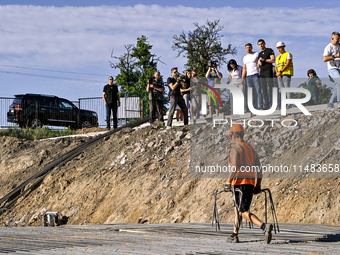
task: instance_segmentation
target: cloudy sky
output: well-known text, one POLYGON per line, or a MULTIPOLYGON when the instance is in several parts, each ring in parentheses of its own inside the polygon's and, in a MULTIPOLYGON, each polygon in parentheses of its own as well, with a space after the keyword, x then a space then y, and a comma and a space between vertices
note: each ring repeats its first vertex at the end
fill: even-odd
MULTIPOLYGON (((232 57, 242 64, 242 59, 245 54, 244 45, 249 42, 253 44, 255 51, 259 50, 256 43, 262 37, 267 43, 267 47, 275 48, 276 41, 284 41, 287 45, 286 50, 292 53, 295 69, 295 77, 307 79, 306 73, 308 69, 313 68, 321 78, 327 76, 326 64, 322 61, 324 47, 329 43, 331 32, 340 30, 340 4, 336 2, 314 1, 286 1, 284 6, 275 1, 221 1, 154 1, 136 1, 132 0, 122 1, 91 0, 75 1, 46 1, 40 0, 30 1, 0 0, 0 77, 1 97, 11 97, 15 94, 32 92, 56 95, 73 100, 83 97, 102 96, 102 86, 106 84, 108 75, 115 76, 119 71, 111 68, 108 61, 115 61, 111 57, 111 50, 117 56, 124 54, 124 44, 136 43, 136 39, 142 35, 147 36, 149 42, 153 47, 152 52, 158 55, 164 63, 158 66, 163 76, 168 77, 171 67, 178 66, 182 72, 185 61, 182 57, 176 58, 176 53, 171 48, 173 35, 195 29, 193 23, 197 22, 201 25, 208 20, 220 19, 220 24, 224 26, 222 43, 226 47, 229 42, 238 50, 237 55, 232 57)), ((226 66, 222 66, 222 72, 227 76, 226 66)))

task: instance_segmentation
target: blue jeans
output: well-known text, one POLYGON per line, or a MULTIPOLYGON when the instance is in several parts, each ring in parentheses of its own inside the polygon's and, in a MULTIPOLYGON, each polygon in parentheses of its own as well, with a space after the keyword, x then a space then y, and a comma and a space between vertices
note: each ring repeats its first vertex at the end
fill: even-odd
POLYGON ((106 116, 107 128, 110 128, 110 123, 111 111, 112 111, 114 128, 117 128, 118 121, 117 120, 117 109, 118 111, 117 103, 115 104, 108 104, 106 107, 106 116))
MULTIPOLYGON (((246 81, 247 87, 251 87, 253 90, 253 94, 252 96, 254 108, 257 109, 263 108, 263 104, 261 92, 258 73, 253 75, 250 75, 246 77, 246 81)), ((247 94, 247 90, 246 88, 246 93, 244 94, 247 94)), ((247 99, 247 96, 246 97, 247 99)))
MULTIPOLYGON (((281 97, 279 92, 280 88, 290 88, 291 80, 291 76, 289 75, 285 75, 281 77, 283 78, 277 78, 279 90, 278 88, 278 109, 281 109, 281 97)), ((287 99, 290 99, 291 97, 291 93, 289 93, 287 94, 287 99)), ((287 105, 287 107, 291 108, 291 105, 287 105)), ((286 95, 282 95, 285 96, 286 96, 286 95)))
POLYGON ((340 69, 336 68, 332 69, 329 69, 328 72, 329 76, 330 76, 334 79, 335 83, 335 85, 334 90, 329 102, 328 106, 329 108, 333 108, 335 102, 336 104, 336 101, 339 105, 340 101, 340 69))
POLYGON ((269 102, 269 108, 271 108, 272 104, 272 87, 271 89, 268 85, 267 90, 269 102))
POLYGON ((193 112, 192 113, 192 114, 196 116, 196 114, 194 114, 198 111, 197 107, 197 103, 195 97, 189 93, 190 94, 184 94, 183 97, 184 100, 186 105, 189 110, 190 118, 193 118, 193 116, 191 116, 191 111, 190 108, 191 108, 193 112))

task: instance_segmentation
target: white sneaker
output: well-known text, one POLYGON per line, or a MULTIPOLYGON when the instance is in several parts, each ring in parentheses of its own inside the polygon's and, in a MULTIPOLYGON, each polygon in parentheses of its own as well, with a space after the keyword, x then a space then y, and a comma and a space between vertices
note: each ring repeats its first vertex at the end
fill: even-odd
POLYGON ((326 111, 334 111, 334 108, 328 107, 327 105, 326 111))
POLYGON ((166 129, 167 130, 171 129, 171 126, 167 126, 166 129))

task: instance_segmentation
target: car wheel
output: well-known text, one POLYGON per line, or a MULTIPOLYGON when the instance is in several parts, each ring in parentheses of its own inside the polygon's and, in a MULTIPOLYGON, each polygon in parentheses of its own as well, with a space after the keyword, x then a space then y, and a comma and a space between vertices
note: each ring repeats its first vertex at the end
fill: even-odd
POLYGON ((91 124, 88 120, 84 119, 86 120, 82 120, 81 123, 81 128, 91 128, 91 124))
POLYGON ((37 118, 33 119, 30 121, 28 126, 31 128, 35 129, 36 128, 41 128, 42 126, 42 121, 41 123, 40 119, 35 119, 37 118))

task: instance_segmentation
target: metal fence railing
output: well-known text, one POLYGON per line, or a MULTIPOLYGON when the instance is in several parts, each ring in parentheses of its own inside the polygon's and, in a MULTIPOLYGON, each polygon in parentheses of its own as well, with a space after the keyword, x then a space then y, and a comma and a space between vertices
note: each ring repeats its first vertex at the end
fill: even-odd
MULTIPOLYGON (((117 112, 117 116, 121 123, 126 122, 126 119, 136 118, 140 118, 145 116, 145 110, 140 106, 145 104, 141 103, 146 99, 142 96, 134 96, 130 95, 120 99, 121 104, 117 112)), ((98 121, 99 127, 106 127, 106 111, 103 99, 102 97, 92 97, 90 98, 79 98, 78 101, 71 101, 75 106, 81 109, 95 111, 98 116, 98 121)), ((12 103, 15 98, 5 97, 0 97, 0 128, 16 127, 18 125, 7 121, 7 112, 9 111, 9 107, 12 103)), ((53 104, 49 102, 50 105, 44 106, 46 111, 53 109, 53 118, 57 119, 56 114, 58 114, 58 103, 53 104)), ((35 102, 30 102, 31 105, 35 105, 35 102)))
POLYGON ((97 112, 98 116, 99 127, 100 126, 106 126, 105 121, 105 106, 102 97, 94 97, 90 98, 79 98, 78 100, 78 104, 80 109, 89 110, 97 112))
POLYGON ((17 126, 13 123, 7 122, 7 113, 9 109, 9 107, 12 102, 14 98, 4 97, 0 97, 0 128, 4 128, 17 126))
POLYGON ((125 122, 132 118, 144 118, 146 115, 144 104, 145 101, 146 103, 146 98, 144 95, 136 94, 125 92, 124 112, 125 112, 124 116, 125 122))
MULTIPOLYGON (((128 119, 135 118, 141 118, 141 112, 140 107, 141 101, 140 97, 132 96, 133 97, 120 98, 120 106, 117 111, 117 116, 118 120, 128 119)), ((95 97, 91 98, 79 98, 79 105, 80 109, 90 110, 97 112, 98 118, 99 126, 106 126, 106 110, 104 102, 102 97, 95 97)), ((112 114, 111 117, 112 119, 112 114)))

